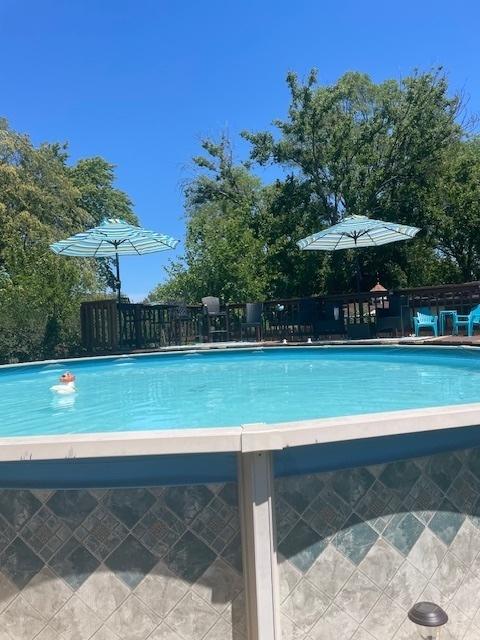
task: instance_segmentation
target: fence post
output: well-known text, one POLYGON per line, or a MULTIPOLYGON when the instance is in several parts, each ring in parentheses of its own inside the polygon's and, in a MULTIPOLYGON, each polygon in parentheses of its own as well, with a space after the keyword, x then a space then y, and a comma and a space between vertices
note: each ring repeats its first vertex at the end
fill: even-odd
POLYGON ((116 300, 110 305, 109 314, 109 323, 110 327, 111 344, 112 350, 117 350, 121 339, 121 312, 118 304, 116 300))
POLYGON ((135 339, 135 343, 137 348, 141 348, 144 344, 144 339, 142 321, 142 312, 143 304, 134 304, 134 317, 135 339))
POLYGON ((89 322, 88 313, 90 310, 90 317, 91 315, 91 310, 87 305, 89 303, 83 302, 80 307, 81 331, 81 342, 83 347, 89 352, 92 350, 91 339, 91 318, 89 322))

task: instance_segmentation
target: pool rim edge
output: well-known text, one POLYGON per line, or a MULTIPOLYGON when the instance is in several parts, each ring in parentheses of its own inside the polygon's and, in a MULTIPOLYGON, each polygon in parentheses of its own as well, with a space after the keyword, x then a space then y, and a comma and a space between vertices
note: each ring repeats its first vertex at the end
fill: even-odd
POLYGON ((178 454, 275 451, 293 447, 345 441, 464 427, 480 426, 480 402, 461 405, 453 405, 348 416, 268 424, 264 423, 243 424, 236 427, 216 427, 141 431, 105 432, 36 436, 16 436, 0 438, 0 462, 143 456, 178 454))

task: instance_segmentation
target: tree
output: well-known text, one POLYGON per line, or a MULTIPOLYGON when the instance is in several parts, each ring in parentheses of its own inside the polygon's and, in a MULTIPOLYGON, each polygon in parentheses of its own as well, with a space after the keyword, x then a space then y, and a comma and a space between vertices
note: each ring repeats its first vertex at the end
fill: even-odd
POLYGON ((66 145, 46 144, 35 147, 27 136, 12 131, 4 120, 0 124, 0 361, 21 360, 72 354, 79 350, 79 304, 86 295, 102 291, 110 276, 108 264, 93 260, 66 258, 54 255, 49 248, 50 243, 99 222, 105 214, 123 216, 135 221, 129 198, 114 187, 113 167, 99 157, 83 160, 73 166, 69 165, 66 145))
POLYGON ((438 247, 443 257, 459 267, 461 280, 466 281, 480 279, 480 139, 474 138, 466 142, 459 143, 452 148, 446 160, 442 179, 436 192, 437 196, 432 207, 434 233, 438 239, 438 247))
MULTIPOLYGON (((392 267, 383 276, 389 286, 420 283, 427 284, 439 275, 428 266, 436 262, 428 212, 431 199, 441 178, 443 162, 452 146, 458 144, 462 136, 462 130, 456 120, 460 100, 448 96, 448 84, 442 70, 433 72, 413 75, 401 81, 387 81, 376 85, 366 74, 347 73, 332 86, 318 86, 316 72, 312 71, 304 85, 293 72, 287 75, 291 98, 287 119, 274 121, 279 137, 270 132, 242 133, 252 146, 251 160, 262 165, 271 163, 284 169, 288 173, 283 183, 296 209, 300 206, 309 222, 308 228, 299 227, 297 238, 338 222, 344 214, 360 214, 419 226, 424 230, 422 248, 423 264, 410 258, 419 244, 407 243, 372 252, 360 252, 362 270, 374 273, 392 259, 392 267)), ((331 267, 321 290, 336 291, 354 287, 354 282, 342 267, 346 266, 351 273, 351 256, 342 252, 329 258, 331 267)))
POLYGON ((278 140, 270 132, 254 133, 244 132, 243 136, 252 143, 251 158, 261 164, 273 162, 296 174, 300 183, 309 185, 307 204, 313 199, 318 218, 326 224, 335 224, 345 212, 374 215, 384 211, 393 198, 397 207, 401 205, 393 195, 413 182, 415 186, 423 185, 436 176, 436 163, 451 144, 461 137, 461 129, 455 120, 460 100, 448 97, 448 83, 441 71, 414 75, 400 82, 390 81, 376 84, 365 74, 347 73, 331 86, 318 86, 314 69, 304 85, 293 72, 286 77, 292 98, 287 119, 273 122, 281 134, 278 140))
POLYGON ((187 184, 185 188, 187 220, 186 251, 183 259, 172 263, 168 269, 169 281, 164 285, 159 285, 148 297, 152 300, 163 300, 173 298, 194 302, 207 295, 217 295, 228 301, 245 301, 264 297, 266 293, 265 255, 263 243, 259 231, 261 212, 264 205, 263 192, 260 181, 249 173, 245 167, 234 164, 228 139, 223 137, 217 145, 207 140, 202 143, 207 155, 194 158, 195 165, 205 171, 187 184))
POLYGON ((156 289, 154 296, 184 296, 193 301, 206 294, 222 295, 237 302, 249 297, 289 297, 356 290, 354 252, 300 252, 296 241, 335 223, 348 214, 361 214, 420 227, 422 231, 414 240, 357 252, 365 290, 374 284, 377 271, 386 287, 425 285, 457 280, 477 273, 477 215, 475 207, 477 174, 475 168, 466 169, 475 154, 465 141, 465 131, 458 121, 461 106, 459 98, 449 96, 447 80, 441 69, 426 73, 416 73, 399 81, 374 82, 365 74, 350 72, 330 86, 319 86, 314 70, 303 84, 293 72, 287 75, 291 101, 286 119, 274 121, 275 130, 241 134, 251 145, 249 161, 234 164, 228 141, 223 137, 218 144, 207 140, 203 145, 207 155, 193 160, 202 171, 186 185, 187 234, 185 259, 170 266, 167 283, 156 289), (272 165, 279 176, 272 184, 263 185, 253 172, 257 166, 272 165), (232 249, 227 241, 228 233, 242 241, 244 250, 232 249), (455 232, 456 222, 461 220, 470 241, 455 232))

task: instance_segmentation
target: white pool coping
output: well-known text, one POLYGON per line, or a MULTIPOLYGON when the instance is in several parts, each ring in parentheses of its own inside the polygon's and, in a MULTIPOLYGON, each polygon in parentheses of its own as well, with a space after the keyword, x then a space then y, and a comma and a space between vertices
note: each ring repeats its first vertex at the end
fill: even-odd
MULTIPOLYGON (((292 447, 448 429, 480 425, 480 403, 475 403, 345 416, 268 424, 264 423, 246 424, 230 427, 195 428, 52 435, 0 437, 0 461, 49 460, 178 454, 271 451, 292 447)), ((42 361, 41 365, 66 363, 67 361, 42 361)), ((107 356, 102 359, 120 358, 118 356, 107 356)), ((143 357, 150 354, 134 355, 134 358, 143 357)), ((27 363, 7 366, 22 367, 27 363)), ((260 348, 249 344, 248 349, 260 348)), ((438 347, 443 349, 460 347, 438 347)), ((326 348, 313 346, 308 348, 326 348)))
POLYGON ((379 437, 480 425, 480 403, 408 410, 270 424, 262 423, 241 425, 237 427, 173 429, 169 430, 133 431, 107 433, 97 432, 85 434, 7 437, 0 439, 0 461, 48 460, 177 454, 271 451, 292 447, 379 437))

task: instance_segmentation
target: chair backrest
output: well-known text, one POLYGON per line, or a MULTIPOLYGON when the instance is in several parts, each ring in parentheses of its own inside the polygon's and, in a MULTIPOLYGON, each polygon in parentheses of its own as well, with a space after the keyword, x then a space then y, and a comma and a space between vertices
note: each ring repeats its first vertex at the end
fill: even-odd
POLYGON ((217 297, 210 296, 206 297, 202 297, 202 303, 207 309, 208 313, 213 313, 211 314, 219 313, 220 311, 220 299, 217 297))
POLYGON ((261 322, 261 320, 263 309, 263 303, 246 303, 246 324, 257 324, 261 322))
POLYGON ((426 308, 427 307, 422 307, 423 308, 419 310, 421 311, 417 311, 417 319, 421 322, 432 322, 433 320, 433 316, 430 312, 430 309, 426 308))
POLYGON ((430 307, 420 307, 416 315, 421 314, 425 316, 432 316, 431 310, 430 307))
POLYGON ((476 317, 480 316, 480 304, 476 306, 470 311, 469 317, 476 317))

